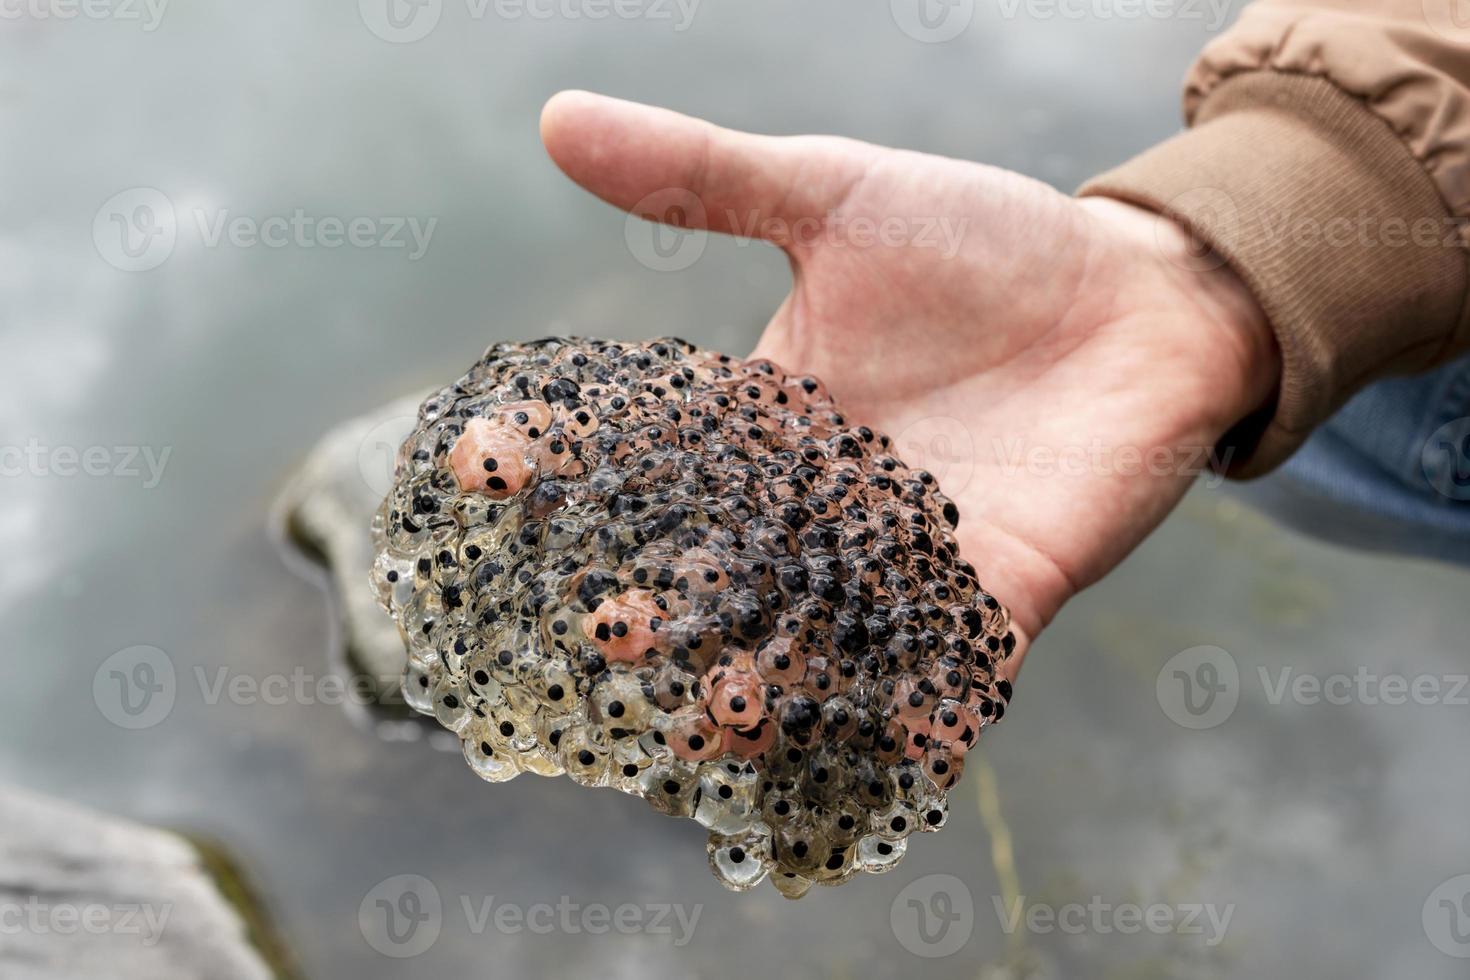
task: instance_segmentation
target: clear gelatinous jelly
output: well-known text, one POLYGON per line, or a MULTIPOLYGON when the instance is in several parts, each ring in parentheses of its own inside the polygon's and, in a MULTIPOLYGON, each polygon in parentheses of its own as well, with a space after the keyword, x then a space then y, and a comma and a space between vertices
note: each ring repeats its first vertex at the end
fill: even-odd
POLYGON ((404 685, 409 703, 461 737, 469 766, 490 782, 530 772, 638 794, 663 813, 693 818, 710 830, 710 868, 730 888, 750 888, 767 876, 787 896, 895 866, 910 834, 943 824, 947 797, 982 729, 1001 718, 1012 691, 997 669, 1015 647, 1006 612, 957 553, 952 530, 959 516, 928 473, 907 468, 882 434, 848 424, 815 378, 788 376, 773 364, 706 353, 676 338, 643 343, 551 339, 493 346, 461 379, 428 398, 399 454, 395 483, 373 523, 377 553, 371 584, 400 627, 409 653, 404 685))

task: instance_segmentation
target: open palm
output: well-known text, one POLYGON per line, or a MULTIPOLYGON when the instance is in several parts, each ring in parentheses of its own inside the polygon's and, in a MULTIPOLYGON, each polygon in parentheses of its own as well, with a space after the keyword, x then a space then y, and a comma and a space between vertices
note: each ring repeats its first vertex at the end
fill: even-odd
POLYGON ((615 206, 716 231, 764 237, 788 252, 794 285, 754 351, 791 371, 819 376, 852 419, 894 435, 907 462, 930 468, 960 508, 959 544, 985 585, 1012 610, 1021 651, 1067 599, 1115 566, 1177 503, 1223 433, 1269 397, 1276 379, 1274 344, 1256 303, 1230 270, 1199 255, 1181 229, 1149 213, 1107 199, 1077 201, 1026 177, 987 166, 827 137, 765 137, 733 132, 679 114, 579 92, 554 97, 543 114, 542 136, 553 159, 572 179, 615 206), (658 205, 683 198, 689 207, 658 205))

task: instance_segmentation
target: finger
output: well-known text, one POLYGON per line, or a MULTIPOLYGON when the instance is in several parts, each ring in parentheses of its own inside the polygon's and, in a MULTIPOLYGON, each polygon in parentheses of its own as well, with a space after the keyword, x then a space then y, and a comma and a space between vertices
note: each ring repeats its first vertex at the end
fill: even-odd
POLYGON ((646 219, 781 242, 798 222, 822 221, 863 174, 866 145, 829 137, 769 137, 733 131, 671 111, 579 91, 565 91, 552 98, 543 109, 540 134, 551 157, 570 178, 603 200, 646 219), (691 206, 670 206, 685 197, 691 206))

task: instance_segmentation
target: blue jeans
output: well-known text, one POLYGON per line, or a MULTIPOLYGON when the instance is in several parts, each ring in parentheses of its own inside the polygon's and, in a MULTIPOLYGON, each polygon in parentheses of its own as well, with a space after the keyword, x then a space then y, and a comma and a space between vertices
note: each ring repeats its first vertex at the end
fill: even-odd
POLYGON ((1305 533, 1354 547, 1422 556, 1470 565, 1470 357, 1464 357, 1423 376, 1383 380, 1364 389, 1339 410, 1280 470, 1261 480, 1235 485, 1235 492, 1250 505, 1305 533))

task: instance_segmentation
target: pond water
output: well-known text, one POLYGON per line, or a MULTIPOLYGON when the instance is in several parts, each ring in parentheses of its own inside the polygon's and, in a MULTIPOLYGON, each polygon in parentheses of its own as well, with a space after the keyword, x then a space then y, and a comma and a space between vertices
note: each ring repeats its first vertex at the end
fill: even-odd
POLYGON ((429 4, 439 24, 414 44, 385 41, 372 4, 180 3, 149 28, 149 6, 99 5, 112 15, 61 19, 46 1, 0 21, 0 442, 46 462, 0 483, 0 599, 9 683, 0 704, 0 779, 220 840, 248 870, 308 977, 730 976, 993 975, 1007 966, 1053 977, 1463 977, 1463 964, 1443 953, 1442 883, 1470 870, 1467 692, 1448 693, 1467 668, 1465 572, 1339 550, 1280 531, 1220 489, 1202 487, 1119 572, 1072 604, 1034 647, 1007 722, 989 734, 943 833, 916 838, 899 870, 790 903, 768 888, 730 895, 707 874, 699 826, 654 816, 641 801, 531 777, 492 787, 422 740, 384 740, 310 683, 331 672, 328 608, 323 593, 288 568, 267 529, 271 503, 322 432, 345 419, 458 374, 489 342, 563 332, 639 337, 670 334, 745 353, 787 286, 785 259, 770 249, 714 239, 692 269, 663 275, 634 260, 621 216, 570 186, 545 159, 535 134, 539 104, 560 87, 589 87, 771 132, 826 131, 1001 164, 1067 187, 1177 126, 1177 79, 1210 32, 1209 18, 1039 17, 1024 3, 983 10, 954 41, 929 45, 904 34, 887 4, 753 0, 716 7, 645 3, 646 17, 593 19, 594 5, 429 4), (1239 678, 1236 709, 1215 728, 1188 729, 1163 710, 1156 680, 1171 657, 1202 644, 1224 649, 1239 678), (411 961, 379 953, 358 917, 397 875, 427 878, 441 902, 437 936, 411 961), (172 708, 148 727, 122 728, 92 697, 108 657, 141 645, 174 676, 172 708), (1436 704, 1276 696, 1283 679, 1358 674, 1442 680, 1436 704), (138 206, 175 214, 172 250, 118 250, 112 214, 136 217, 135 236, 160 230, 138 206), (322 219, 358 226, 371 246, 324 247, 322 219), (495 908, 572 910, 520 923, 495 908), (620 931, 583 912, 629 906, 620 931), (99 475, 65 475, 70 447, 99 475))

